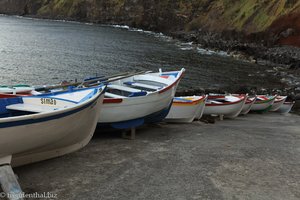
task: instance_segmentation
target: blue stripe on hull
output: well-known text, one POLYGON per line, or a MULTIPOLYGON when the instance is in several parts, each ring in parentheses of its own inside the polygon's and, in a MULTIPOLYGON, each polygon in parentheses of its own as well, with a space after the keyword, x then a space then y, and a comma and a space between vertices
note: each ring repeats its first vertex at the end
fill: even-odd
POLYGON ((106 90, 103 90, 100 95, 96 99, 84 106, 74 110, 59 114, 42 118, 36 119, 31 119, 16 121, 10 122, 0 123, 0 128, 6 128, 10 127, 26 125, 31 124, 39 123, 47 121, 49 121, 62 118, 69 115, 74 114, 83 110, 91 106, 97 102, 97 101, 100 97, 105 91, 106 90))
POLYGON ((169 106, 169 107, 166 108, 157 113, 155 113, 146 117, 145 119, 145 123, 147 124, 156 123, 160 122, 165 119, 165 118, 168 114, 171 108, 172 104, 172 101, 170 105, 169 106))

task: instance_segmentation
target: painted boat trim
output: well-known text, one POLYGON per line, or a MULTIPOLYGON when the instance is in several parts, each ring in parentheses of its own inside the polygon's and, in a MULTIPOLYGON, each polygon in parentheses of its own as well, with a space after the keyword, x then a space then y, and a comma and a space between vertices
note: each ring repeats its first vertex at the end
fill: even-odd
MULTIPOLYGON (((238 101, 233 102, 229 102, 218 104, 210 104, 206 103, 205 106, 225 106, 230 105, 237 104, 243 101, 244 101, 245 97, 245 95, 243 98, 238 101)), ((239 96, 238 98, 240 98, 239 96)))
POLYGON ((278 103, 286 100, 287 97, 284 97, 278 100, 275 99, 274 103, 278 103))
POLYGON ((267 103, 275 99, 277 96, 273 96, 273 97, 267 100, 260 100, 259 97, 257 97, 256 102, 253 104, 260 104, 267 103))
POLYGON ((166 91, 172 88, 180 81, 183 76, 185 71, 183 70, 182 70, 177 73, 180 73, 181 72, 180 76, 176 79, 177 80, 172 83, 172 84, 161 90, 160 89, 159 93, 167 92, 166 91))
POLYGON ((249 97, 248 97, 245 104, 252 104, 255 100, 256 102, 257 97, 252 97, 251 96, 249 100, 249 97), (252 100, 251 101, 252 98, 254 99, 252 100))
POLYGON ((204 100, 205 102, 205 96, 202 96, 202 98, 196 100, 192 100, 189 102, 181 102, 173 101, 173 104, 171 105, 180 106, 189 106, 196 105, 203 102, 204 100))
POLYGON ((105 98, 104 97, 103 104, 109 104, 122 103, 123 99, 119 98, 105 98))

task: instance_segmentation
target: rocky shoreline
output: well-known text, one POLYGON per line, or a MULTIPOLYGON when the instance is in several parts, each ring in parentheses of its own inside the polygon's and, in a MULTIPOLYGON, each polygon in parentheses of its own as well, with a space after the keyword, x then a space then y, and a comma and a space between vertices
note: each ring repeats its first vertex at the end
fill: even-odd
POLYGON ((199 31, 187 32, 182 31, 178 32, 171 32, 166 34, 181 40, 185 42, 193 42, 199 44, 201 47, 209 49, 225 51, 232 56, 238 58, 248 60, 255 63, 263 65, 277 66, 280 65, 292 70, 299 69, 300 71, 300 48, 287 45, 283 46, 272 44, 272 45, 261 42, 254 42, 250 39, 247 39, 246 36, 241 33, 235 33, 229 36, 227 36, 231 33, 215 33, 203 31, 199 31))
POLYGON ((232 58, 243 60, 265 66, 269 66, 267 72, 279 78, 284 87, 282 88, 251 88, 247 86, 243 86, 242 88, 211 88, 207 89, 197 88, 190 91, 182 91, 178 94, 188 94, 205 92, 206 93, 212 92, 213 93, 225 93, 227 92, 232 93, 241 92, 253 94, 272 94, 276 93, 284 95, 288 95, 290 100, 300 100, 300 48, 291 46, 268 45, 261 43, 257 43, 246 40, 244 35, 237 39, 237 35, 229 37, 227 33, 223 35, 219 33, 212 33, 201 31, 197 32, 174 32, 167 34, 184 42, 192 42, 202 48, 217 51, 222 51, 227 53, 227 55, 234 57, 232 58))

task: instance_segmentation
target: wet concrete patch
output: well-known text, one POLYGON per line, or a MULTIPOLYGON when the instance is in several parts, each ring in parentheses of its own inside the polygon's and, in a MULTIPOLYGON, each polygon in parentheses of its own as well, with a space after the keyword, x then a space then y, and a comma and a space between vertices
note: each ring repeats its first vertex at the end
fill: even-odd
POLYGON ((88 146, 77 152, 63 157, 26 166, 15 169, 24 191, 28 193, 35 192, 48 192, 57 193, 59 199, 208 199, 300 199, 300 148, 300 116, 294 115, 285 116, 270 113, 262 115, 254 114, 232 120, 219 121, 215 124, 206 124, 198 122, 191 124, 180 125, 163 123, 159 125, 147 126, 138 130, 137 139, 133 141, 120 138, 121 133, 101 133, 101 130, 97 130, 97 134, 88 146))

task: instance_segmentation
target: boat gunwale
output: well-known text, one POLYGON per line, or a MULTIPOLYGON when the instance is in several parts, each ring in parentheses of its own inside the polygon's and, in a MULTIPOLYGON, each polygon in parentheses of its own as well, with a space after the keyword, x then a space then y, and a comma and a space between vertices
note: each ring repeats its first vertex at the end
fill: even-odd
MULTIPOLYGON (((277 100, 275 99, 274 103, 278 103, 286 100, 287 98, 287 96, 283 96, 281 99, 277 100)), ((277 96, 276 98, 280 97, 281 96, 277 96)))
POLYGON ((256 101, 257 97, 257 96, 253 97, 248 97, 245 103, 245 105, 254 103, 256 101), (251 99, 252 99, 252 100, 251 101, 251 99))
MULTIPOLYGON (((196 105, 205 101, 206 99, 206 95, 201 95, 203 96, 198 96, 199 98, 195 100, 191 100, 190 102, 186 102, 174 101, 173 99, 173 105, 178 106, 185 105, 189 106, 190 105, 196 105)), ((180 98, 182 97, 178 97, 176 98, 180 98)), ((191 97, 193 97, 192 95, 191 97)))
POLYGON ((181 74, 179 75, 181 76, 176 77, 176 78, 173 83, 165 87, 160 90, 158 90, 159 95, 160 94, 165 92, 174 87, 174 85, 176 85, 182 78, 184 76, 185 70, 183 67, 180 71, 176 71, 181 74))
POLYGON ((262 95, 259 95, 256 100, 254 104, 261 104, 268 103, 274 100, 275 102, 275 100, 277 96, 278 95, 273 96, 273 97, 266 100, 260 100, 259 97, 260 96, 262 95), (260 101, 257 101, 258 100, 260 101))

